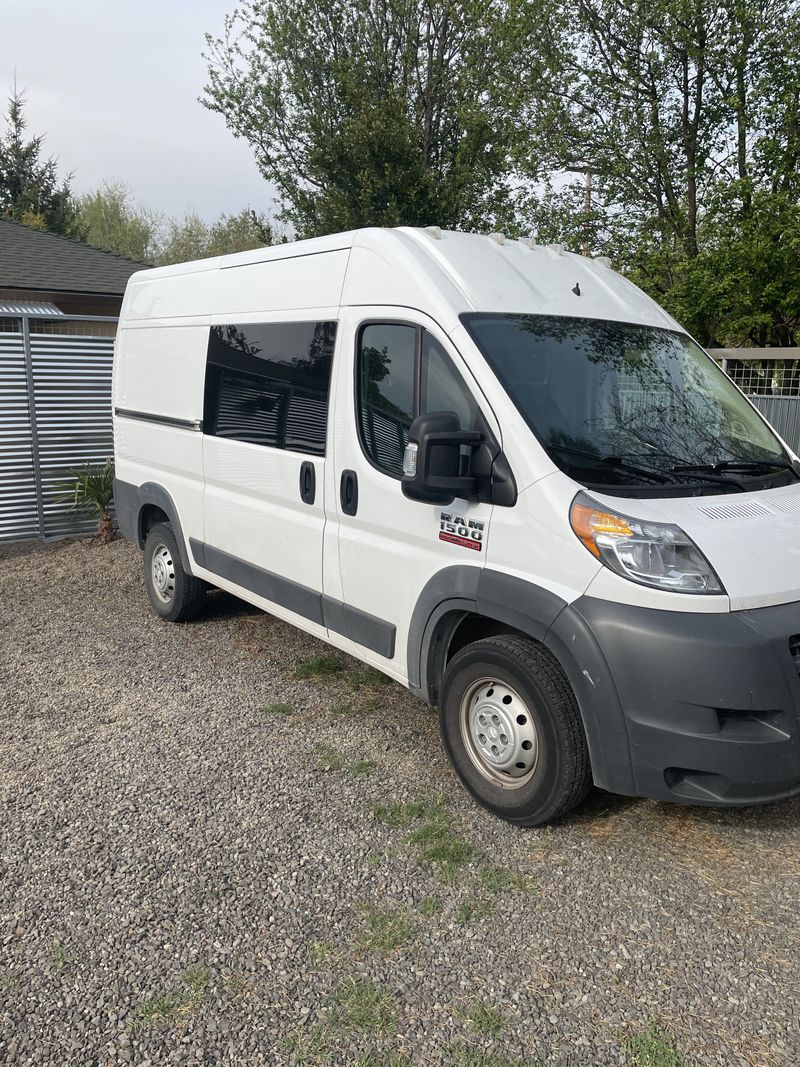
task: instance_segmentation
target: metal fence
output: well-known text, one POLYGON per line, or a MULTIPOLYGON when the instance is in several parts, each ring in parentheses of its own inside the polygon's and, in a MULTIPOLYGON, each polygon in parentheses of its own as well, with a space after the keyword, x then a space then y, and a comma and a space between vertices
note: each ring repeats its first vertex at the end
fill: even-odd
POLYGON ((0 316, 0 541, 92 532, 97 522, 90 516, 69 512, 69 504, 59 499, 68 484, 68 471, 85 463, 102 463, 113 451, 111 412, 111 374, 116 319, 72 316, 35 316, 23 315, 0 316))
POLYGON ((795 452, 800 452, 800 348, 750 349, 749 348, 710 350, 710 354, 719 362, 725 371, 761 412, 779 434, 795 452))

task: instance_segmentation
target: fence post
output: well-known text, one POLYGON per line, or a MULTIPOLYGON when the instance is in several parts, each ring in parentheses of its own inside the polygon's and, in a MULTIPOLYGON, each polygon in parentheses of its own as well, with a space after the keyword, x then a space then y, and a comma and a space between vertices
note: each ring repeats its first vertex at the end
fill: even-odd
POLYGON ((30 333, 29 317, 25 313, 21 317, 25 369, 27 384, 28 403, 31 432, 31 448, 39 532, 39 536, 44 538, 46 534, 44 505, 36 409, 34 389, 34 379, 30 333))

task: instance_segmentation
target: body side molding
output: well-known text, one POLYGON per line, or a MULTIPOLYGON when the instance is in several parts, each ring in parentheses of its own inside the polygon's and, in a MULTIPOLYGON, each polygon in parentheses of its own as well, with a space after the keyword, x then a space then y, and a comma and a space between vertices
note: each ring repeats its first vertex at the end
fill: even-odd
POLYGON ((303 617, 316 624, 326 627, 389 659, 394 657, 396 628, 393 624, 341 602, 294 581, 264 569, 195 539, 190 539, 191 552, 197 565, 303 617))

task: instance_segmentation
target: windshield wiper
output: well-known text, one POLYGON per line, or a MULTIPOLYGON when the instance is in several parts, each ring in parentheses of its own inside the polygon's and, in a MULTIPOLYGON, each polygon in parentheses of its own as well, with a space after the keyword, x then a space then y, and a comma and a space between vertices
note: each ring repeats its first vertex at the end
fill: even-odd
POLYGON ((774 469, 789 470, 797 477, 797 472, 792 464, 784 460, 772 460, 750 459, 740 458, 742 459, 722 460, 714 463, 698 464, 684 464, 671 467, 672 471, 678 473, 701 472, 722 472, 726 471, 733 472, 739 471, 743 472, 774 469))
POLYGON ((639 477, 647 478, 660 484, 664 484, 674 481, 670 476, 658 471, 627 463, 621 457, 612 455, 602 456, 595 453, 561 444, 549 444, 548 449, 562 451, 592 459, 596 462, 613 470, 639 477))

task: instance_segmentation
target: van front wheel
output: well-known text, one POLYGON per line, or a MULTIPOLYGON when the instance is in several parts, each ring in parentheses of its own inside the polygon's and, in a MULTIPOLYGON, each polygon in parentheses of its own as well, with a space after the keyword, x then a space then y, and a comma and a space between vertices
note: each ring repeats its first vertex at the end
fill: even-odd
POLYGON ((201 580, 185 572, 182 567, 178 545, 171 524, 159 523, 148 532, 144 549, 144 562, 145 582, 151 605, 161 618, 170 622, 185 622, 196 618, 203 605, 205 585, 201 580))
POLYGON ((497 816, 515 824, 533 826, 555 820, 575 807, 585 796, 591 784, 589 756, 579 711, 572 688, 557 662, 543 646, 521 637, 508 635, 478 641, 460 650, 448 664, 443 680, 440 708, 440 726, 447 753, 459 778, 476 800, 497 816))

